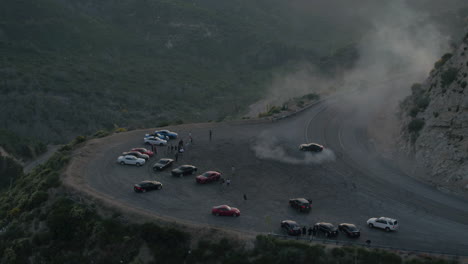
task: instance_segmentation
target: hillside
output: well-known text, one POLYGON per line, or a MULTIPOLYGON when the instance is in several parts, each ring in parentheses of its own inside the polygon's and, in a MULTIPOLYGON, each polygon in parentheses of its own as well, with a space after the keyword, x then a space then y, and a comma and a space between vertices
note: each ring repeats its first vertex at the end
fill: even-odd
MULTIPOLYGON (((3 0, 0 4, 0 127, 22 136, 33 137, 48 143, 65 143, 77 135, 89 135, 100 129, 113 130, 118 127, 135 128, 186 122, 217 121, 242 116, 250 104, 264 98, 273 79, 294 70, 297 64, 314 65, 321 73, 333 78, 336 72, 351 68, 360 55, 356 47, 361 38, 372 26, 371 17, 378 16, 382 9, 381 5, 370 1, 358 0, 362 7, 350 12, 346 1, 336 0, 318 3, 302 0, 293 2, 277 0, 248 1, 244 0, 225 1, 203 0, 134 0, 113 2, 90 0, 49 0, 25 1, 3 0)), ((454 35, 460 28, 458 9, 463 1, 452 0, 433 10, 428 8, 427 1, 414 3, 413 8, 435 14, 431 19, 449 35, 454 35)))
MULTIPOLYGON (((265 0, 252 5, 244 1, 213 5, 212 1, 202 1, 198 4, 190 1, 143 1, 107 2, 88 0, 73 1, 41 0, 35 2, 6 0, 0 2, 0 126, 23 136, 32 136, 47 142, 65 142, 77 135, 93 133, 100 129, 113 129, 117 127, 133 128, 192 121, 215 121, 240 114, 247 105, 261 97, 272 72, 296 61, 324 62, 323 70, 336 68, 334 64, 343 65, 350 64, 348 56, 340 62, 340 51, 332 53, 331 60, 324 60, 319 55, 331 40, 326 38, 318 41, 312 36, 319 30, 312 30, 295 39, 281 33, 290 32, 290 22, 275 11, 264 9, 268 4, 265 0)), ((340 35, 339 43, 350 43, 341 30, 330 34, 333 41, 340 35)), ((340 45, 336 44, 334 50, 339 50, 340 45)), ((326 56, 330 54, 328 46, 326 56)))
POLYGON ((436 63, 428 78, 421 84, 417 83, 412 86, 412 94, 401 103, 401 140, 407 153, 414 155, 419 166, 427 169, 428 173, 425 178, 434 184, 447 187, 457 191, 468 190, 468 133, 468 36, 467 34, 462 44, 451 53, 447 53, 436 63))

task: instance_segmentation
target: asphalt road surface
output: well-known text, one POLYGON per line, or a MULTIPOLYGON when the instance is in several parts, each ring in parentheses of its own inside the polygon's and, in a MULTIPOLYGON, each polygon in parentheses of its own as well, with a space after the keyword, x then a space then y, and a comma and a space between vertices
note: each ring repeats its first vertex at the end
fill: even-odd
MULTIPOLYGON (((310 226, 317 222, 354 223, 361 229, 361 236, 357 241, 362 243, 369 239, 376 245, 468 255, 468 201, 442 192, 405 174, 390 161, 382 159, 370 143, 366 131, 369 116, 338 98, 324 101, 297 115, 275 122, 250 122, 184 125, 172 128, 188 143, 188 132, 192 133, 194 142, 186 147, 186 152, 180 156, 176 166, 183 164, 192 164, 198 167, 200 173, 209 170, 221 170, 225 179, 231 179, 230 187, 217 182, 203 185, 195 184, 195 176, 174 177, 170 175, 170 170, 154 173, 151 168, 156 160, 163 157, 174 158, 174 152, 168 152, 166 147, 158 148, 158 154, 142 167, 124 166, 116 163, 117 155, 134 147, 143 146, 143 136, 154 129, 133 131, 94 141, 88 148, 89 155, 80 171, 91 188, 110 197, 116 202, 131 206, 159 216, 168 216, 192 223, 245 231, 282 233, 279 222, 286 219, 296 220, 301 226, 310 226), (396 232, 388 232, 378 229, 370 229, 366 224, 367 218, 385 216, 398 219, 401 228, 396 232), (298 197, 313 199, 312 211, 307 214, 297 212, 288 206, 288 199, 298 197), (143 193, 134 193, 133 184, 143 180, 158 180, 164 185, 162 190, 143 193), (240 209, 241 217, 217 217, 210 214, 212 206, 226 204, 240 209), (298 144, 315 141, 327 147, 323 153, 315 155, 298 151, 298 144), (213 129, 213 139, 209 141, 209 129, 213 129), (231 170, 232 166, 236 168, 233 176, 231 170), (245 193, 247 200, 242 199, 245 193)), ((341 233, 337 240, 351 240, 341 233)), ((176 146, 178 139, 170 142, 176 146)))

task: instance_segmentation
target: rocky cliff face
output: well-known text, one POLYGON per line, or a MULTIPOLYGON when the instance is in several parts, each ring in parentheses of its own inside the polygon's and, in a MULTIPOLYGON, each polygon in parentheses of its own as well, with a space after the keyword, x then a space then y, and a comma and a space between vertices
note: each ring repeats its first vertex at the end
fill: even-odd
POLYGON ((400 143, 404 151, 413 155, 418 165, 427 168, 428 173, 427 177, 429 181, 449 188, 453 190, 468 192, 468 89, 467 85, 468 79, 468 33, 462 43, 452 54, 446 54, 436 63, 427 80, 423 83, 412 85, 412 94, 401 103, 400 123, 401 127, 400 143))

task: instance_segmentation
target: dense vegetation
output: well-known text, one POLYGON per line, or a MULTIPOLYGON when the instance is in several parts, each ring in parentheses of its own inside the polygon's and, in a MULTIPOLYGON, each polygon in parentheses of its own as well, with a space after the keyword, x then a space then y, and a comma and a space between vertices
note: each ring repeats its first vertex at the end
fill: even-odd
POLYGON ((324 27, 309 29, 303 23, 300 28, 305 30, 292 39, 290 19, 282 11, 281 1, 230 1, 221 3, 217 1, 178 1, 156 0, 104 1, 86 0, 70 1, 48 0, 28 1, 6 0, 0 3, 0 126, 25 136, 32 136, 48 142, 63 143, 80 134, 89 134, 97 130, 118 127, 146 127, 176 122, 220 120, 240 113, 245 106, 261 97, 274 71, 296 62, 322 63, 324 71, 352 64, 357 55, 348 38, 354 31, 333 31, 323 22, 324 27), (332 39, 317 40, 315 33, 328 33, 332 39), (335 43, 333 50, 326 46, 331 42, 335 43))
POLYGON ((12 156, 17 159, 21 159, 25 160, 33 158, 43 153, 47 150, 47 146, 45 144, 33 137, 21 137, 14 133, 6 130, 0 129, 0 145, 6 153, 12 156))

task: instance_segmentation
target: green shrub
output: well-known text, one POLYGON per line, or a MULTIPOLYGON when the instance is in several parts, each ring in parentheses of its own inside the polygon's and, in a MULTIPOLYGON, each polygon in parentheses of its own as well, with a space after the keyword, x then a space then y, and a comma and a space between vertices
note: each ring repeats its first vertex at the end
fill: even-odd
POLYGON ((460 87, 464 89, 465 87, 466 89, 467 83, 466 81, 465 81, 463 81, 460 86, 460 87))
POLYGON ((44 191, 35 191, 31 196, 29 200, 28 207, 30 209, 36 208, 40 206, 43 202, 47 201, 48 197, 48 193, 44 191))
POLYGON ((430 97, 428 96, 422 96, 416 99, 416 104, 419 109, 424 110, 426 109, 430 102, 430 97))
POLYGON ((420 131, 424 126, 425 125, 425 121, 422 119, 414 118, 408 125, 408 129, 410 133, 416 133, 420 131))
POLYGON ((79 144, 86 141, 86 136, 77 136, 74 140, 72 144, 73 145, 79 144))
POLYGON ((409 115, 412 117, 416 117, 419 112, 419 108, 418 107, 414 107, 410 109, 409 115))
POLYGON ((304 101, 300 100, 295 104, 299 107, 302 108, 304 105, 304 101))
POLYGON ((281 112, 281 107, 277 106, 272 106, 268 111, 269 114, 271 115, 276 114, 281 112))
POLYGON ((441 74, 441 83, 442 87, 446 87, 450 85, 454 80, 455 82, 458 72, 459 71, 455 68, 452 67, 448 69, 441 74))
POLYGON ((116 133, 127 132, 127 129, 126 128, 122 128, 120 127, 121 128, 117 128, 113 131, 116 133))
POLYGON ((445 54, 434 64, 434 68, 437 69, 438 69, 444 65, 453 55, 451 53, 447 53, 445 54))
POLYGON ((96 138, 100 138, 105 137, 111 134, 109 133, 111 132, 109 132, 105 130, 101 130, 97 131, 93 136, 96 138))

